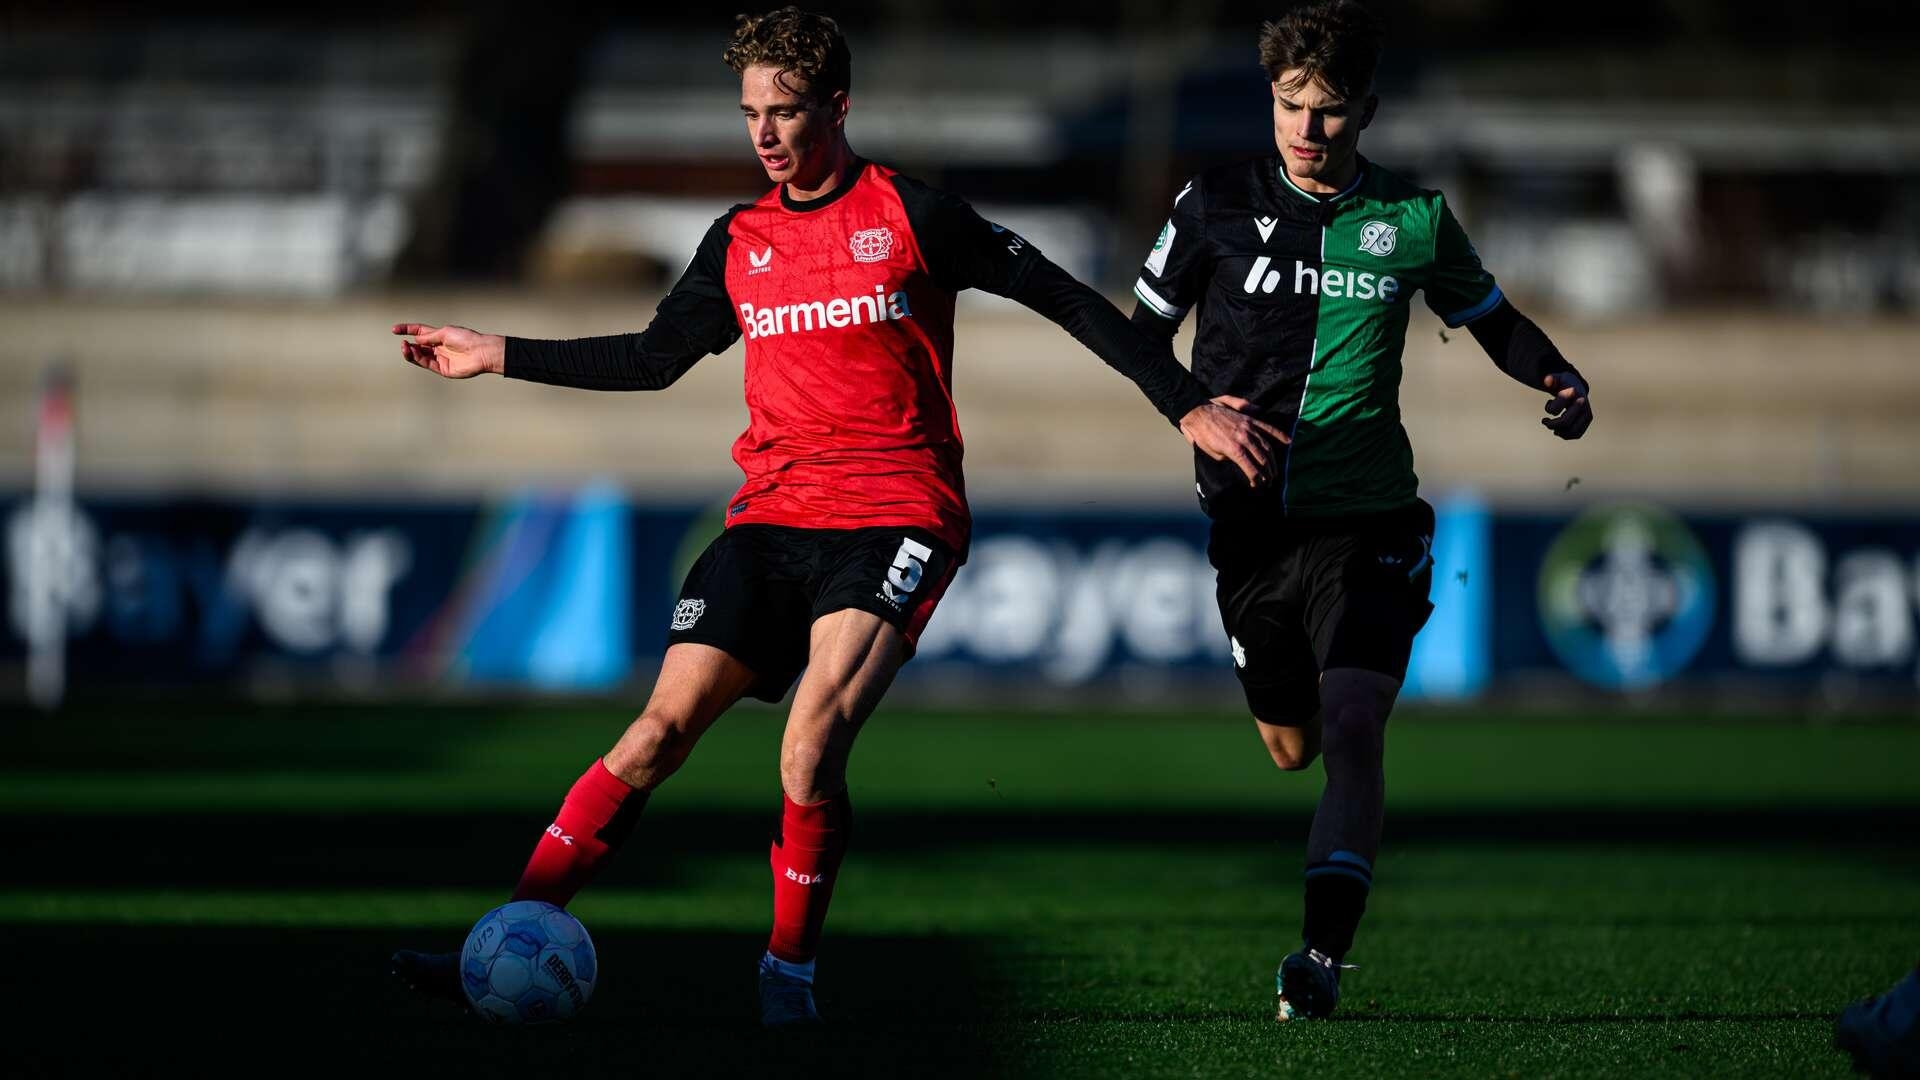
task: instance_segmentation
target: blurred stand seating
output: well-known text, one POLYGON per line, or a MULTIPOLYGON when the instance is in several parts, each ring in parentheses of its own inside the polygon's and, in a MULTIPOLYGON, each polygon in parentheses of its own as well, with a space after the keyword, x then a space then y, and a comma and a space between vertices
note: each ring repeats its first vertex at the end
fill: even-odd
MULTIPOLYGON (((184 25, 137 32, 30 28, 0 37, 0 408, 24 417, 38 370, 59 357, 80 380, 82 484, 465 491, 600 472, 650 491, 720 496, 733 475, 724 450, 742 424, 736 355, 696 367, 668 407, 532 387, 456 392, 401 366, 384 326, 407 317, 552 337, 639 329, 715 215, 765 189, 745 146, 716 28, 686 29, 687 17, 657 32, 573 23, 527 42, 497 81, 473 64, 512 36, 496 22, 449 33, 184 25), (526 112, 501 85, 540 87, 544 73, 563 80, 526 112), (489 249, 488 206, 514 219, 489 249)), ((1577 475, 1587 491, 1768 499, 1915 500, 1920 334, 1920 91, 1902 65, 1835 48, 1701 51, 1521 36, 1466 50, 1414 39, 1390 53, 1368 155, 1446 192, 1507 289, 1596 378, 1601 423, 1579 448, 1541 438, 1532 401, 1493 371, 1470 341, 1417 310, 1407 357, 1405 411, 1428 485, 1473 485, 1498 498, 1557 498, 1577 475)), ((856 38, 855 148, 957 191, 1129 307, 1125 292, 1183 177, 1211 164, 1266 151, 1267 95, 1246 34, 1146 23, 991 34, 894 20, 856 38)), ((1101 498, 1179 500, 1187 489, 1183 448, 1127 387, 1050 326, 991 297, 967 296, 956 379, 977 495, 1018 500, 1077 488, 1101 498)), ((0 482, 26 483, 25 439, 0 439, 0 482)), ((1880 46, 1898 53, 1912 28, 1898 23, 1880 46)), ((1435 27, 1447 5, 1413 5, 1435 27)))

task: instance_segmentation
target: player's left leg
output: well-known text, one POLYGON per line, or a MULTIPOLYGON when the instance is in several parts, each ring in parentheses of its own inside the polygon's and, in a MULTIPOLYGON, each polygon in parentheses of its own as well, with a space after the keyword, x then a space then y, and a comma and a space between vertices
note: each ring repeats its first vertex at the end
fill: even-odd
POLYGON ((781 761, 783 807, 780 827, 769 854, 774 886, 774 927, 759 971, 764 1023, 777 1026, 818 1020, 811 996, 815 952, 851 830, 851 808, 847 790, 847 763, 856 735, 914 649, 914 645, 961 561, 940 540, 922 529, 868 528, 819 536, 814 546, 815 571, 810 578, 814 612, 807 669, 796 691, 783 739, 781 761))
POLYGON ((1379 848, 1384 802, 1384 728, 1400 681, 1390 675, 1358 668, 1337 668, 1324 673, 1320 683, 1322 754, 1325 784, 1309 833, 1305 880, 1303 948, 1284 959, 1279 974, 1277 1020, 1328 1016, 1338 1003, 1341 961, 1350 949, 1372 887, 1372 866, 1379 848))
POLYGON ((1336 668, 1322 674, 1322 756, 1326 782, 1310 829, 1307 852, 1305 944, 1337 959, 1349 952, 1371 883, 1371 866, 1379 851, 1384 805, 1384 736, 1387 719, 1400 685, 1396 676, 1359 668, 1336 668))
POLYGON ((852 744, 911 650, 904 632, 874 614, 858 610, 843 610, 820 617, 814 624, 809 665, 796 693, 783 738, 780 768, 783 796, 782 818, 769 854, 774 887, 774 925, 760 971, 764 1023, 773 1026, 818 1020, 811 994, 815 952, 851 832, 851 811, 846 775, 852 744))
POLYGON ((1315 539, 1306 560, 1308 628, 1322 672, 1319 688, 1323 764, 1326 781, 1309 836, 1304 893, 1303 948, 1282 963, 1279 1018, 1328 1015, 1339 998, 1339 970, 1351 947, 1370 894, 1384 819, 1384 730, 1405 672, 1413 639, 1429 615, 1431 509, 1421 502, 1406 511, 1355 521, 1351 528, 1315 539))

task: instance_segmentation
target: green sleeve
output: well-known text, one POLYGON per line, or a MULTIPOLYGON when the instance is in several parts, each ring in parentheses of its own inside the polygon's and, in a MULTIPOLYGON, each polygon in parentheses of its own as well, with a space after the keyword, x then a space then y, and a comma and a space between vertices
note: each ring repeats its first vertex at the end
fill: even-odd
POLYGON ((1503 295, 1493 276, 1482 266, 1477 252, 1442 197, 1436 197, 1433 261, 1424 295, 1429 308, 1451 328, 1469 323, 1489 312, 1501 302, 1503 295))

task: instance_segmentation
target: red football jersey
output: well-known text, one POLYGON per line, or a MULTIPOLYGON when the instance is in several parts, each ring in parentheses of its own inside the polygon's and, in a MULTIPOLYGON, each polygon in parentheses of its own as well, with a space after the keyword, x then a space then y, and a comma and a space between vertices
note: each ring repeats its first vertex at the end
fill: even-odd
POLYGON ((750 424, 734 444, 733 457, 746 479, 728 507, 727 522, 829 528, 912 525, 925 528, 962 551, 971 528, 962 475, 963 442, 952 396, 954 290, 937 280, 892 170, 871 163, 862 165, 851 183, 813 202, 792 202, 779 186, 755 203, 731 214, 723 282, 746 343, 744 383, 750 424))
POLYGON ((963 447, 952 392, 954 294, 969 287, 1013 297, 1054 321, 1136 383, 1171 423, 1207 400, 1207 391, 1174 359, 1168 344, 1147 339, 1098 294, 1054 266, 1017 235, 980 218, 964 200, 864 161, 838 189, 818 199, 796 203, 782 186, 717 218, 647 329, 638 334, 553 341, 508 338, 505 372, 513 378, 604 390, 662 390, 696 363, 746 337, 745 393, 751 421, 732 449, 746 480, 728 506, 727 524, 758 523, 821 529, 902 526, 924 527, 963 554, 971 530, 961 470, 963 447))

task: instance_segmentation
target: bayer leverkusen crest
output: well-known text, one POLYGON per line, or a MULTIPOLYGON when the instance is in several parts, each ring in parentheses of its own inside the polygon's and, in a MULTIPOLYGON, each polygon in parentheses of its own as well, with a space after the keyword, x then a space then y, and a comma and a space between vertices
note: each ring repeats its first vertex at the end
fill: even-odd
POLYGON ((893 232, 885 226, 857 231, 849 237, 850 250, 855 261, 863 263, 872 263, 884 261, 890 257, 894 240, 893 232))
POLYGON ((674 612, 670 628, 675 631, 684 631, 692 628, 707 608, 704 599, 681 599, 674 612))

